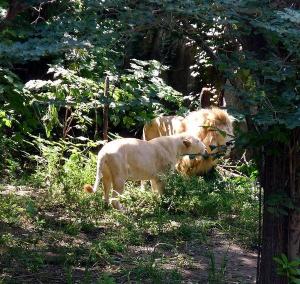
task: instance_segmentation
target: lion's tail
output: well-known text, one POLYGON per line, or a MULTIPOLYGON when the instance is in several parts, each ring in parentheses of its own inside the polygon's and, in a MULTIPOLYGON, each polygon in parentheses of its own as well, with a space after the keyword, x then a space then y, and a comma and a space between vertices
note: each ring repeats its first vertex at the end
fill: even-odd
POLYGON ((106 155, 100 152, 99 153, 97 159, 97 163, 96 178, 95 183, 93 187, 89 184, 84 185, 84 190, 89 193, 96 192, 97 189, 100 183, 101 179, 103 175, 102 174, 102 170, 105 160, 106 155))

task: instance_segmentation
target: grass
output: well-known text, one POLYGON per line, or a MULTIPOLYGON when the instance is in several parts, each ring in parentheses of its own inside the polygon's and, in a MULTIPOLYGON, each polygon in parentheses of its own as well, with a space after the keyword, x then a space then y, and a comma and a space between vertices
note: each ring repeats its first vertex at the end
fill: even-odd
MULTIPOLYGON (((83 183, 93 183, 95 170, 95 157, 83 155, 75 150, 65 159, 58 148, 44 151, 36 173, 31 180, 34 186, 28 196, 19 196, 13 193, 2 195, 0 201, 0 270, 3 283, 27 283, 38 277, 40 282, 46 283, 181 283, 184 276, 181 272, 187 269, 196 269, 195 264, 203 258, 208 259, 209 266, 206 279, 212 283, 221 283, 226 277, 226 261, 216 265, 213 254, 209 254, 199 249, 209 245, 211 237, 216 231, 223 233, 229 239, 247 247, 255 247, 257 242, 256 235, 258 215, 257 189, 254 185, 255 179, 249 174, 236 178, 226 178, 215 172, 208 177, 185 178, 173 173, 165 177, 166 189, 165 195, 159 198, 149 190, 141 190, 136 183, 128 183, 125 193, 120 199, 128 211, 124 214, 110 208, 106 208, 102 200, 101 189, 95 194, 88 194, 82 191, 83 183), (198 260, 189 253, 197 248, 198 260)), ((249 171, 244 165, 242 171, 249 171)))
POLYGON ((209 259, 209 264, 208 279, 208 283, 221 284, 226 283, 226 270, 228 258, 228 254, 227 256, 228 250, 223 256, 220 265, 220 267, 217 266, 216 259, 215 255, 213 251, 209 251, 208 255, 209 259))

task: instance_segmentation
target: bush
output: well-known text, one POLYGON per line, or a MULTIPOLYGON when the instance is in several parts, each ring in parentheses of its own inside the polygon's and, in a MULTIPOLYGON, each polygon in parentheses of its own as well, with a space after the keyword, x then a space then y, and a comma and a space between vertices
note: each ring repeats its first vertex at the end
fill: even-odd
POLYGON ((35 141, 40 151, 40 156, 33 156, 37 162, 37 166, 35 174, 33 175, 33 179, 39 186, 47 186, 52 190, 56 190, 60 189, 67 193, 70 193, 75 190, 82 189, 84 183, 93 183, 95 178, 96 166, 96 156, 88 151, 88 147, 82 149, 78 146, 69 142, 64 141, 58 142, 51 142, 39 138, 35 141))

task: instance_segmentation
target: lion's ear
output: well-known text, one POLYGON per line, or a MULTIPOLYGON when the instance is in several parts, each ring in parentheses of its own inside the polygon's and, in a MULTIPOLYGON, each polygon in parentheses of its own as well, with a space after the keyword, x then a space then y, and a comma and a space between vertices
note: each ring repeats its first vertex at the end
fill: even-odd
POLYGON ((183 144, 188 148, 190 145, 191 147, 192 142, 187 138, 186 137, 183 141, 183 144))

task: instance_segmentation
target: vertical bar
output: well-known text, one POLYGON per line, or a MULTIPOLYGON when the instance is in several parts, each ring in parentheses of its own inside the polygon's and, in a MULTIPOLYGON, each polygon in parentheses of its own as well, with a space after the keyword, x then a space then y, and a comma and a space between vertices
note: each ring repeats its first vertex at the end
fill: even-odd
POLYGON ((109 78, 107 75, 105 79, 104 94, 104 100, 103 117, 103 140, 108 140, 108 116, 109 104, 108 100, 109 92, 109 78))

